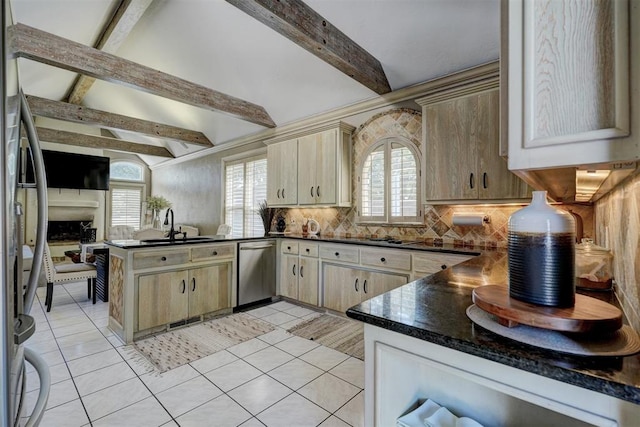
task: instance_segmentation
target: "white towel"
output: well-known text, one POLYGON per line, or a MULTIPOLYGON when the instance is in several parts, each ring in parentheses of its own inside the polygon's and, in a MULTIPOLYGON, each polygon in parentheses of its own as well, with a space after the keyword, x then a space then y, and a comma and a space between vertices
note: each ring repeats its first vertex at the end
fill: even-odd
POLYGON ((456 425, 458 418, 449 411, 445 407, 441 407, 434 413, 430 416, 424 420, 424 426, 429 427, 456 427, 456 425))
POLYGON ((483 427, 483 426, 471 418, 463 417, 458 418, 445 407, 441 407, 434 413, 430 416, 424 419, 424 426, 427 427, 483 427))
POLYGON ((421 405, 416 409, 398 419, 397 420, 397 427, 424 427, 423 420, 433 415, 437 410, 441 408, 440 405, 429 399, 421 405))

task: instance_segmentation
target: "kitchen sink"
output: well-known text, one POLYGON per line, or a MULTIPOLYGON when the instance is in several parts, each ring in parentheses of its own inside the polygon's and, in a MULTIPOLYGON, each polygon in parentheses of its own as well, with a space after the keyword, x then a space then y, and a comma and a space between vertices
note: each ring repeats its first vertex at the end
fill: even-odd
POLYGON ((180 238, 176 238, 172 243, 168 237, 163 238, 145 239, 141 240, 141 242, 146 243, 167 243, 176 244, 193 242, 200 241, 208 241, 223 240, 225 237, 207 236, 199 236, 195 237, 187 237, 186 239, 180 238))

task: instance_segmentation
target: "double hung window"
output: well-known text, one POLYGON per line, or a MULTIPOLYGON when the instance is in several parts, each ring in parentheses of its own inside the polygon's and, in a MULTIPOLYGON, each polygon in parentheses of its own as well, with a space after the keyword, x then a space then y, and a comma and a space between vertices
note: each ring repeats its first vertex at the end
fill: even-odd
POLYGON ((231 227, 231 237, 251 237, 264 235, 264 227, 257 211, 259 203, 267 199, 267 163, 266 154, 260 155, 233 161, 225 162, 225 172, 224 217, 225 223, 231 227))

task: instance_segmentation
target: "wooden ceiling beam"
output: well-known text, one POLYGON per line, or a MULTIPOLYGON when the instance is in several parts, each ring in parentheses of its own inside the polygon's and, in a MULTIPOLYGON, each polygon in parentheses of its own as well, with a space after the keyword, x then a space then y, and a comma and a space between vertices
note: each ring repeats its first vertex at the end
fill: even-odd
MULTIPOLYGON (((149 6, 153 0, 121 0, 114 13, 111 19, 100 36, 95 48, 105 52, 114 54, 127 37, 149 6)), ((95 78, 84 75, 79 75, 70 91, 68 98, 68 102, 75 104, 81 104, 87 93, 95 81, 95 78)))
POLYGON ((246 121, 270 128, 275 127, 275 123, 263 107, 139 64, 73 41, 19 23, 7 28, 8 40, 12 55, 28 59, 109 82, 124 85, 138 90, 198 107, 222 113, 246 121))
POLYGON ((203 133, 181 128, 99 110, 63 102, 55 101, 30 95, 26 95, 32 115, 95 126, 106 129, 130 131, 160 138, 166 138, 190 144, 206 147, 214 146, 211 142, 203 133))
POLYGON ((368 52, 320 15, 300 0, 226 0, 226 1, 274 30, 380 95, 390 92, 391 88, 380 62, 368 52))
POLYGON ((146 155, 171 158, 175 157, 170 151, 163 147, 136 143, 119 139, 109 138, 101 136, 89 135, 66 131, 39 127, 36 130, 40 140, 46 142, 70 145, 90 148, 114 150, 146 155))

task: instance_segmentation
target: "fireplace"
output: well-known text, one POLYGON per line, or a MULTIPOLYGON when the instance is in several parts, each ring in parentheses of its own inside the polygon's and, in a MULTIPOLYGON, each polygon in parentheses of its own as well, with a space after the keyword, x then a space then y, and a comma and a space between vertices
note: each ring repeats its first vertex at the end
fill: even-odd
POLYGON ((50 243, 57 243, 61 244, 66 243, 71 243, 88 242, 91 240, 95 241, 95 229, 91 229, 92 222, 91 220, 81 221, 72 220, 54 221, 48 221, 47 241, 50 243), (90 230, 94 230, 92 234, 90 230))

